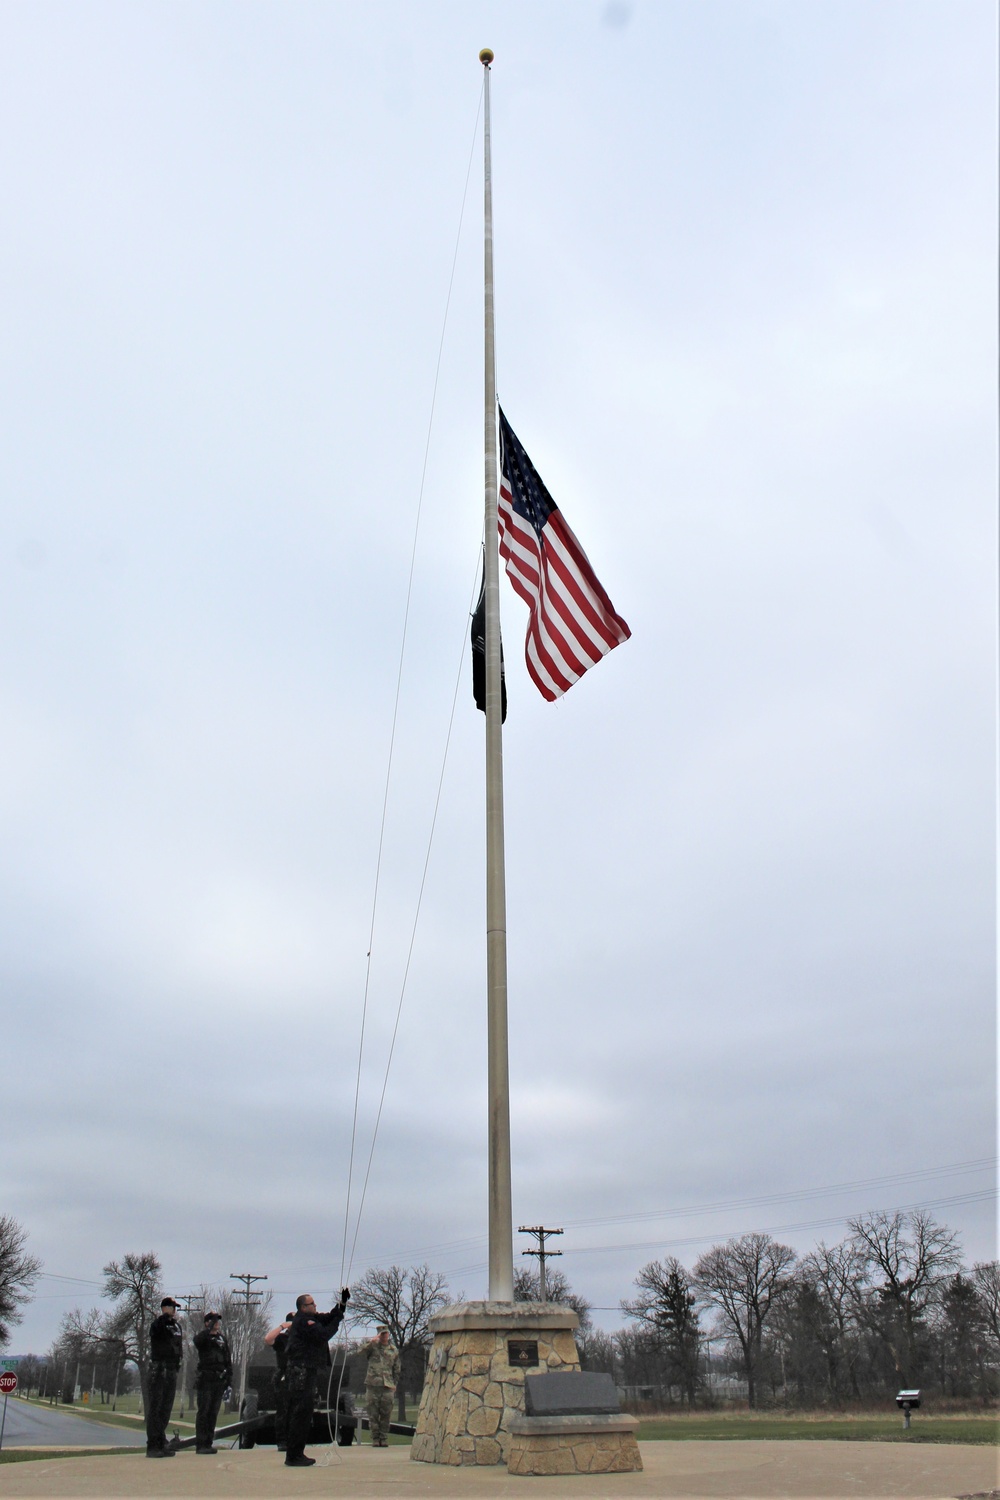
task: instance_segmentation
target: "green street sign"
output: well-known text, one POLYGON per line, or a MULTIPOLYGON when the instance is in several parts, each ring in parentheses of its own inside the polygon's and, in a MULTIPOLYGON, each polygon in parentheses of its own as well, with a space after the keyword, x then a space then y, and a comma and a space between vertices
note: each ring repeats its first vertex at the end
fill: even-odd
POLYGON ((20 1357, 2 1357, 0 1360, 0 1372, 9 1371, 17 1372, 20 1361, 20 1357))

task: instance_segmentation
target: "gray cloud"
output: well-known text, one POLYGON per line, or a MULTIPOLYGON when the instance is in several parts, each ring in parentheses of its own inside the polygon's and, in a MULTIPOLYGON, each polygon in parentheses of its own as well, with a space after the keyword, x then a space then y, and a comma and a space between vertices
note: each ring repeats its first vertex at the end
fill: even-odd
MULTIPOLYGON (((18 1127, 5 1161, 3 1209, 23 1220, 50 1278, 17 1339, 44 1348, 65 1306, 94 1299, 104 1261, 128 1249, 157 1248, 175 1291, 252 1265, 282 1291, 339 1282, 377 844, 411 545, 441 325, 477 104, 479 46, 494 46, 499 375, 505 409, 634 634, 555 707, 535 696, 521 661, 522 606, 503 598, 510 711, 505 740, 515 1221, 566 1221, 564 1270, 586 1296, 612 1308, 659 1245, 690 1261, 716 1237, 775 1224, 802 1250, 864 1208, 933 1201, 976 1259, 995 1250, 988 1160, 995 1150, 994 855, 995 425, 993 63, 984 14, 838 6, 596 7, 587 27, 525 5, 411 8, 236 7, 41 5, 5 16, 0 118, 10 149, 1 382, 0 942, 5 978, 5 1106, 18 1127)), ((463 671, 438 820, 352 1271, 374 1261, 428 1259, 471 1296, 486 1289, 482 738, 463 659, 481 528, 481 274, 477 153, 459 250, 423 496, 372 955, 351 1201, 356 1216, 407 957, 457 672, 463 671)))

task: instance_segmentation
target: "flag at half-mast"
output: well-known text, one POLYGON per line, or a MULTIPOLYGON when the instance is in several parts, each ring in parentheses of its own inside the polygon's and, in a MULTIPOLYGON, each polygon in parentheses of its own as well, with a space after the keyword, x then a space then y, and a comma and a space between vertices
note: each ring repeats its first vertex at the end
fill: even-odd
POLYGON ((631 635, 629 627, 616 612, 577 539, 548 492, 501 410, 499 414, 501 449, 501 473, 498 514, 500 537, 499 547, 511 585, 530 608, 525 650, 528 672, 544 698, 551 702, 565 693, 590 667, 631 635))

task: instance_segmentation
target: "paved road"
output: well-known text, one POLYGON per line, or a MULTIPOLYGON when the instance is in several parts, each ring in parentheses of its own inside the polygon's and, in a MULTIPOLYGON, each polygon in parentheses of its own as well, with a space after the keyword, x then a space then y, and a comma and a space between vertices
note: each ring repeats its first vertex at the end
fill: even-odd
MULTIPOLYGON (((144 1428, 138 1423, 135 1429, 116 1426, 36 1405, 11 1396, 8 1400, 3 1439, 3 1449, 30 1446, 145 1446, 144 1428)), ((2 1413, 2 1397, 0 1397, 0 1413, 2 1413)))

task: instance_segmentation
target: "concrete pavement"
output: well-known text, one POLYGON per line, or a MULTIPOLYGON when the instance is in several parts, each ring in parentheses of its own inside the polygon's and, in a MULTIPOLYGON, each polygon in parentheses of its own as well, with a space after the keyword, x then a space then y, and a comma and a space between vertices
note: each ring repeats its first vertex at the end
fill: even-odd
POLYGON ((203 1497, 208 1500, 296 1500, 303 1496, 342 1496, 373 1500, 502 1500, 514 1495, 526 1500, 697 1500, 703 1497, 744 1497, 749 1500, 946 1500, 1000 1490, 997 1449, 984 1446, 811 1441, 662 1441, 640 1443, 644 1472, 617 1476, 522 1478, 509 1476, 505 1468, 462 1469, 410 1462, 408 1445, 373 1451, 369 1446, 310 1450, 319 1461, 311 1470, 287 1469, 273 1449, 223 1450, 210 1459, 185 1452, 170 1460, 153 1461, 129 1454, 30 1462, 0 1466, 0 1496, 49 1497, 53 1500, 142 1500, 163 1497, 203 1497))

